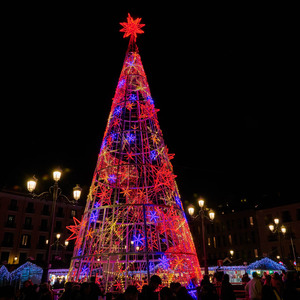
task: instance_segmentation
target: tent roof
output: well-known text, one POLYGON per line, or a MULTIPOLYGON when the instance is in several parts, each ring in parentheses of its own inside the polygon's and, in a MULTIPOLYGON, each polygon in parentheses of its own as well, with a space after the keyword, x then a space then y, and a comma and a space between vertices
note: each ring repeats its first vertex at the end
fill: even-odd
POLYGON ((256 261, 248 266, 247 269, 258 270, 286 270, 286 267, 266 257, 262 259, 257 261, 256 261))

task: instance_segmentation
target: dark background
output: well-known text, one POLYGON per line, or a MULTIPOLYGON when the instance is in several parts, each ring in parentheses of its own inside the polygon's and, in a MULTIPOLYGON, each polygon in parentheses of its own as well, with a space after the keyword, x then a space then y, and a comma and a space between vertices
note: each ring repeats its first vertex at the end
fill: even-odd
POLYGON ((177 154, 172 162, 183 201, 191 202, 202 194, 212 206, 229 201, 239 203, 242 198, 247 197, 250 204, 289 201, 298 201, 298 159, 297 96, 291 92, 295 83, 295 58, 296 38, 293 34, 295 20, 292 14, 293 9, 275 5, 220 5, 216 3, 207 5, 187 1, 173 4, 156 4, 151 1, 148 5, 136 5, 104 4, 95 6, 70 4, 32 5, 16 5, 2 9, 1 49, 2 53, 1 158, 0 187, 23 190, 27 179, 34 174, 40 179, 38 185, 41 192, 51 184, 51 171, 59 165, 64 171, 60 184, 67 194, 76 183, 80 183, 87 191, 91 181, 111 105, 129 40, 122 39, 119 22, 125 22, 129 11, 134 18, 141 16, 145 34, 139 36, 137 42, 156 108, 160 109, 158 115, 165 141, 171 153, 177 154))

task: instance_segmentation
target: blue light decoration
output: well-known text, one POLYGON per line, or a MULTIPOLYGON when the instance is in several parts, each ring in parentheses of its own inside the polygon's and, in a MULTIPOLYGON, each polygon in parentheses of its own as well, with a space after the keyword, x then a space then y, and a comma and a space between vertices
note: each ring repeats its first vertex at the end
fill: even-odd
POLYGON ((87 275, 88 273, 89 275, 89 268, 86 264, 85 266, 83 266, 80 273, 80 277, 86 277, 87 275))
POLYGON ((180 198, 177 196, 175 196, 175 201, 177 205, 181 208, 182 208, 182 204, 180 198))
POLYGON ((156 150, 152 150, 150 153, 150 159, 152 160, 156 160, 156 159, 158 155, 158 154, 156 150))
POLYGON ((150 220, 150 222, 152 222, 156 223, 159 218, 159 217, 156 212, 157 211, 151 210, 153 211, 149 211, 148 216, 148 217, 150 220))
POLYGON ((117 178, 115 174, 112 174, 108 176, 108 179, 107 179, 110 184, 115 183, 117 178))
POLYGON ((136 101, 137 99, 137 98, 136 94, 130 94, 129 99, 131 101, 136 101))
POLYGON ((140 233, 136 235, 134 235, 132 240, 134 244, 135 247, 143 245, 144 236, 143 238, 140 233))
POLYGON ((247 270, 286 270, 286 267, 266 257, 262 259, 254 262, 247 267, 247 270))
POLYGON ((151 96, 147 96, 146 100, 147 99, 148 102, 149 100, 150 104, 154 105, 154 102, 152 97, 151 96))
POLYGON ((98 218, 98 210, 96 210, 92 212, 90 216, 90 223, 96 223, 98 218))
POLYGON ((164 255, 163 254, 161 258, 159 258, 159 263, 160 267, 161 267, 166 270, 167 269, 168 269, 170 265, 169 262, 168 258, 164 255))
POLYGON ((113 114, 113 116, 117 116, 121 114, 122 112, 122 107, 121 106, 117 106, 114 111, 113 114))
POLYGON ((135 135, 133 134, 128 133, 126 139, 128 143, 131 143, 135 141, 136 139, 135 135))
POLYGON ((190 281, 186 288, 187 288, 188 292, 193 299, 197 299, 197 292, 196 287, 192 281, 191 279, 190 281))
POLYGON ((124 85, 126 81, 124 77, 123 79, 120 80, 118 84, 118 88, 124 87, 122 86, 124 85))
POLYGON ((118 133, 112 132, 111 135, 112 140, 116 140, 118 137, 118 133))

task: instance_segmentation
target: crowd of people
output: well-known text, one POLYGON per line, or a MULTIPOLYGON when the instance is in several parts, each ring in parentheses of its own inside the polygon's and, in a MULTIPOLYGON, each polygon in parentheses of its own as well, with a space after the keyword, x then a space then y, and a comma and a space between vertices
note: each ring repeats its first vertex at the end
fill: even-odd
POLYGON ((300 273, 294 272, 287 272, 283 271, 281 275, 276 272, 272 274, 272 276, 264 272, 263 276, 260 279, 256 271, 252 273, 252 280, 244 281, 247 298, 251 300, 259 299, 264 300, 287 300, 300 299, 300 273))
MULTIPOLYGON (((141 292, 133 285, 129 285, 126 289, 124 293, 118 295, 111 293, 104 294, 104 289, 93 281, 80 283, 66 282, 64 286, 64 290, 57 300, 97 300, 101 299, 112 300, 192 300, 193 298, 189 293, 187 289, 178 282, 172 282, 169 287, 163 287, 161 278, 157 275, 153 275, 148 285, 144 285, 141 292)), ((300 299, 300 283, 299 272, 284 272, 280 275, 275 272, 272 276, 266 273, 260 279, 256 272, 253 272, 251 281, 246 272, 241 280, 245 290, 245 299, 254 300, 287 300, 300 299)), ((200 285, 194 292, 198 300, 236 300, 236 296, 232 285, 229 280, 229 275, 221 272, 217 272, 210 281, 209 275, 204 275, 200 285)), ((24 283, 22 288, 16 292, 13 287, 7 286, 0 288, 0 300, 54 300, 54 294, 50 285, 46 283, 35 285, 29 280, 24 283)))

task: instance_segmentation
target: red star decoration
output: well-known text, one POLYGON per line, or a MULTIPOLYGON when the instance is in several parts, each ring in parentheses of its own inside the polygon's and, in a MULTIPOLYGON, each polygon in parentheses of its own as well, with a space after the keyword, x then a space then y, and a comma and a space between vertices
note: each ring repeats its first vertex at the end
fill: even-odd
POLYGON ((146 25, 144 24, 140 24, 141 18, 136 18, 135 20, 131 17, 129 13, 128 12, 127 22, 122 22, 119 24, 123 26, 123 27, 120 31, 120 32, 124 32, 123 38, 125 38, 129 36, 133 36, 132 37, 135 42, 137 37, 138 32, 139 34, 144 33, 144 31, 140 29, 146 25))

